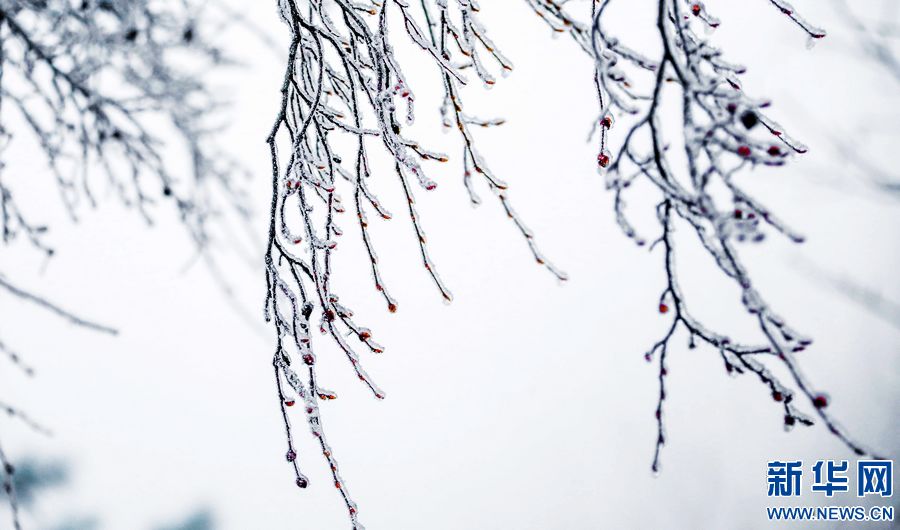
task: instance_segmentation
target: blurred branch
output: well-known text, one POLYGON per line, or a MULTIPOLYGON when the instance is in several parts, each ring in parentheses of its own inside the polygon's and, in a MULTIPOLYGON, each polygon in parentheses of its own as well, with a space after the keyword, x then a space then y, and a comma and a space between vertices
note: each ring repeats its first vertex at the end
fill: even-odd
POLYGON ((303 489, 310 483, 299 467, 288 408, 300 401, 311 430, 331 470, 334 483, 345 503, 354 528, 363 528, 322 427, 319 402, 336 396, 319 385, 310 329, 313 313, 320 318, 318 327, 346 357, 353 371, 378 400, 385 395, 361 365, 359 354, 345 337, 356 337, 364 350, 377 354, 383 351, 368 328, 360 324, 332 287, 332 263, 344 230, 337 224, 341 214, 352 209, 378 295, 383 298, 389 312, 396 312, 398 307, 382 277, 373 240, 369 234, 370 212, 387 221, 393 217, 376 196, 376 185, 386 187, 390 176, 406 198, 406 207, 422 266, 448 304, 453 298, 430 257, 414 190, 434 191, 438 184, 428 176, 424 162, 447 162, 450 156, 428 149, 404 133, 404 124, 413 125, 415 96, 393 47, 392 31, 409 40, 434 67, 442 81, 444 100, 441 111, 445 128, 457 131, 462 145, 463 182, 473 203, 478 203, 473 176, 497 197, 498 203, 525 241, 534 259, 560 280, 567 277, 542 256, 531 233, 509 202, 507 184, 493 174, 478 151, 472 128, 500 125, 504 120, 477 118, 465 111, 460 88, 470 82, 468 73, 487 87, 497 82, 491 70, 509 71, 513 67, 492 42, 477 17, 478 5, 472 0, 423 0, 416 6, 404 0, 360 1, 279 0, 281 17, 290 29, 291 39, 278 114, 268 139, 271 155, 272 193, 266 264, 266 317, 276 331, 277 345, 273 361, 280 408, 287 439, 286 460, 292 465, 295 483, 303 489), (370 149, 376 149, 390 158, 393 172, 372 171, 370 149), (347 205, 337 191, 344 187, 351 198, 347 205), (302 361, 303 377, 293 368, 295 358, 302 361))
MULTIPOLYGON (((96 207, 99 187, 112 190, 122 204, 152 224, 156 203, 167 204, 197 250, 212 265, 211 247, 217 239, 228 242, 234 238, 226 223, 230 217, 245 225, 249 220, 249 209, 240 181, 247 174, 215 139, 221 127, 221 94, 204 80, 204 71, 229 64, 209 37, 219 15, 212 10, 200 12, 201 1, 159 2, 148 0, 0 0, 0 221, 3 251, 18 251, 17 241, 46 257, 55 255, 48 238, 49 227, 33 220, 37 215, 53 219, 52 209, 61 209, 72 223, 77 222, 84 206, 96 207), (5 165, 11 145, 36 146, 39 160, 30 161, 28 173, 5 165), (53 180, 49 186, 39 181, 41 161, 45 163, 53 180), (21 185, 38 192, 22 193, 21 185)), ((81 317, 0 276, 0 288, 10 296, 36 305, 78 326, 115 335, 117 330, 81 317)), ((3 409, 37 429, 41 429, 18 409, 2 404, 3 409)), ((4 348, 8 358, 19 365, 19 356, 4 348)))
POLYGON ((21 525, 19 519, 19 507, 14 478, 15 469, 7 457, 1 445, 0 446, 0 466, 3 472, 3 489, 8 501, 10 507, 13 526, 14 530, 21 530, 21 525))
POLYGON ((874 62, 896 81, 900 83, 900 60, 897 55, 897 47, 900 42, 900 12, 894 0, 883 1, 884 13, 873 14, 877 21, 871 20, 874 10, 869 10, 868 15, 865 19, 858 14, 858 1, 852 8, 846 0, 832 0, 833 5, 847 25, 853 30, 860 47, 870 60, 874 62))
POLYGON ((796 261, 800 270, 819 283, 828 286, 839 294, 855 303, 872 315, 900 330, 900 304, 886 297, 875 289, 864 285, 852 277, 831 272, 821 267, 808 259, 801 258, 796 261))
POLYGON ((100 324, 86 320, 56 305, 44 298, 19 288, 7 281, 6 278, 0 275, 0 286, 15 296, 21 299, 35 304, 76 325, 97 331, 114 335, 119 334, 116 329, 100 324))

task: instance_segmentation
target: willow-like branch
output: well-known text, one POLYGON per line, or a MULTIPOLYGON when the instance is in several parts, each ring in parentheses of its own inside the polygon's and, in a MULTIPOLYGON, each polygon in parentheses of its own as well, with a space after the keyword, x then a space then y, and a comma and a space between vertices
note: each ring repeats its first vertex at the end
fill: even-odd
MULTIPOLYGON (((195 248, 217 274, 210 249, 215 241, 227 243, 234 238, 233 223, 246 224, 249 214, 241 183, 244 172, 214 138, 221 126, 215 116, 224 102, 201 74, 208 69, 228 64, 208 38, 213 28, 220 30, 228 24, 227 16, 204 8, 201 1, 159 2, 148 0, 0 0, 0 254, 4 257, 27 250, 49 258, 54 255, 50 222, 53 210, 62 210, 70 222, 76 222, 105 195, 113 195, 151 224, 161 209, 176 217, 195 248), (13 146, 33 154, 26 167, 6 163, 13 146)), ((33 290, 18 287, 18 280, 0 275, 0 293, 42 308, 71 323, 91 330, 115 334, 115 329, 79 316, 33 290)), ((2 346, 7 358, 16 365, 27 366, 19 355, 2 346)))
MULTIPOLYGON (((612 0, 590 1, 590 14, 570 12, 568 3, 555 0, 526 0, 554 30, 567 34, 594 59, 596 87, 600 108, 595 130, 599 130, 598 167, 614 197, 614 214, 624 234, 641 246, 648 242, 628 219, 625 197, 639 178, 649 182, 660 196, 655 210, 661 233, 649 247, 661 247, 666 284, 659 298, 659 313, 671 314, 671 325, 644 355, 648 362, 658 359, 659 396, 655 414, 658 427, 652 469, 659 470, 661 450, 666 441, 664 407, 671 343, 679 327, 688 333, 690 347, 701 341, 717 351, 728 373, 753 373, 783 410, 784 426, 812 425, 814 419, 798 410, 796 396, 804 396, 829 430, 857 455, 872 454, 849 436, 828 411, 829 397, 815 388, 800 372, 796 355, 810 346, 811 340, 793 328, 774 310, 756 288, 737 245, 761 243, 771 230, 799 244, 804 238, 784 223, 762 202, 744 189, 743 181, 754 166, 782 166, 793 156, 808 150, 765 113, 769 102, 748 97, 739 78, 745 68, 727 61, 722 51, 696 32, 696 28, 715 29, 721 24, 704 2, 658 0, 655 27, 661 46, 655 56, 628 46, 625 28, 609 28, 603 23, 612 0), (678 281, 680 274, 675 255, 680 241, 673 236, 677 225, 693 233, 723 276, 738 286, 742 308, 759 324, 759 344, 744 344, 709 328, 694 317, 678 281), (679 102, 682 134, 674 145, 662 135, 666 125, 663 110, 666 95, 679 102), (782 383, 766 365, 780 363, 790 375, 792 385, 782 383), (683 149, 685 163, 672 161, 676 145, 683 149)), ((826 34, 781 0, 768 1, 811 39, 822 39, 826 34)))
POLYGON ((462 146, 463 181, 473 203, 480 202, 474 189, 476 178, 491 191, 526 242, 535 260, 562 281, 566 275, 546 260, 536 245, 532 234, 509 201, 507 184, 491 171, 477 148, 473 128, 499 125, 503 121, 479 119, 465 111, 460 88, 474 79, 489 87, 496 82, 493 70, 508 71, 513 67, 492 42, 477 17, 478 5, 472 0, 424 0, 415 5, 402 0, 352 2, 345 0, 280 0, 281 15, 291 32, 288 61, 281 90, 281 106, 268 140, 272 162, 272 194, 266 262, 266 317, 275 327, 277 342, 274 363, 277 390, 288 444, 286 455, 298 486, 306 487, 310 480, 300 471, 288 407, 301 402, 307 421, 331 469, 334 483, 346 504, 354 529, 363 527, 324 433, 318 401, 336 397, 318 385, 311 335, 312 317, 319 319, 316 325, 347 359, 352 370, 379 400, 385 395, 363 367, 358 349, 380 354, 384 348, 373 340, 371 329, 360 324, 332 287, 332 264, 344 231, 339 220, 348 209, 364 246, 376 291, 392 314, 399 308, 380 271, 375 242, 369 231, 370 217, 393 218, 376 193, 393 182, 402 192, 421 263, 442 297, 449 303, 453 298, 430 255, 416 194, 438 188, 425 166, 431 162, 447 162, 451 157, 427 148, 403 132, 403 126, 414 121, 415 96, 395 52, 391 31, 412 43, 432 64, 443 85, 444 97, 441 113, 445 127, 457 130, 462 146), (369 152, 377 149, 391 157, 393 172, 371 167, 369 152), (291 367, 298 358, 304 365, 302 372, 291 367))

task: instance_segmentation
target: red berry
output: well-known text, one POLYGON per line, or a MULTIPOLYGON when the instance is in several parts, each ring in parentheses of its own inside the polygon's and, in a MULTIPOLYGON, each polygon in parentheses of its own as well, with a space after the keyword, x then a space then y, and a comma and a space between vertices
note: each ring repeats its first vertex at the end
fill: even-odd
POLYGON ((775 401, 779 402, 783 401, 784 397, 782 393, 775 391, 777 392, 773 392, 772 396, 775 401))
POLYGON ((296 455, 295 451, 291 450, 289 450, 286 455, 286 457, 287 461, 292 462, 296 459, 296 455))
POLYGON ((773 145, 769 147, 767 151, 770 156, 779 156, 781 153, 781 149, 777 146, 773 145))
POLYGON ((597 160, 600 167, 604 168, 608 167, 609 163, 610 163, 610 159, 608 155, 604 153, 600 153, 598 156, 597 160))
POLYGON ((813 401, 814 407, 821 409, 827 407, 829 403, 829 400, 827 396, 823 394, 819 394, 814 397, 813 401))
POLYGON ((664 303, 660 303, 659 308, 659 312, 663 314, 667 313, 669 310, 669 309, 668 305, 664 303))
POLYGON ((609 129, 612 125, 612 117, 609 115, 607 115, 602 118, 600 124, 605 128, 609 129))
POLYGON ((745 145, 743 145, 738 147, 737 152, 740 156, 745 157, 749 157, 751 154, 751 148, 745 145))
POLYGON ((306 353, 308 354, 304 354, 302 358, 305 364, 310 365, 310 366, 314 364, 315 360, 312 354, 306 353))
POLYGON ((397 309, 397 305, 393 302, 388 304, 388 308, 389 312, 394 313, 396 313, 397 309))
POLYGON ((297 477, 296 482, 297 486, 301 488, 305 488, 308 486, 308 482, 306 478, 302 477, 297 477))
POLYGON ((284 404, 286 405, 284 406, 290 407, 294 405, 296 401, 292 400, 285 400, 284 404))
POLYGON ((691 8, 692 13, 696 16, 700 16, 699 15, 701 11, 701 5, 694 3, 691 8))

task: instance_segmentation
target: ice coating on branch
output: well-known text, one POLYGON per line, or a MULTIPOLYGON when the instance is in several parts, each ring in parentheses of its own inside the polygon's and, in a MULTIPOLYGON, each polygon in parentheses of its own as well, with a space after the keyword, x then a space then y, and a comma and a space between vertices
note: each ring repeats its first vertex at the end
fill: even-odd
MULTIPOLYGON (((231 245, 237 228, 248 226, 249 203, 242 190, 243 178, 249 176, 215 140, 224 115, 220 95, 200 73, 216 69, 230 61, 209 37, 242 22, 228 9, 205 10, 198 1, 160 2, 145 0, 0 0, 0 199, 0 243, 8 252, 35 251, 46 259, 55 256, 53 225, 43 224, 58 217, 75 225, 87 213, 111 198, 140 217, 149 227, 161 216, 171 215, 226 296, 231 296, 227 280, 218 269, 214 241, 231 245), (7 148, 21 144, 32 155, 24 165, 6 164, 7 148), (32 197, 19 187, 24 183, 42 192, 32 197), (186 156, 171 156, 174 150, 186 156)), ((0 291, 77 326, 115 336, 117 330, 80 316, 41 294, 41 287, 21 287, 17 280, 0 276, 0 291)), ((14 528, 19 528, 11 465, 0 450, 0 462, 8 468, 3 481, 12 510, 14 528)), ((17 353, 0 343, 0 363, 11 362, 29 376, 33 372, 17 353)), ((19 410, 9 405, 6 412, 35 429, 43 430, 19 410)))
MULTIPOLYGON (((649 246, 660 251, 667 284, 660 295, 659 312, 671 321, 664 335, 644 354, 647 362, 658 361, 659 398, 655 415, 659 432, 651 470, 660 470, 660 452, 666 441, 663 408, 666 399, 667 355, 676 330, 686 331, 691 349, 700 341, 717 351, 729 375, 754 374, 783 408, 785 426, 811 425, 813 420, 796 409, 795 396, 803 395, 829 430, 857 454, 872 454, 852 439, 825 410, 829 399, 823 400, 801 373, 793 356, 812 343, 777 315, 753 283, 739 251, 739 244, 763 242, 771 230, 799 243, 805 238, 782 222, 764 203, 744 190, 744 181, 754 176, 747 170, 759 165, 780 166, 808 149, 766 114, 770 102, 751 99, 739 78, 746 68, 725 58, 725 54, 706 37, 707 31, 722 24, 705 3, 687 0, 659 0, 656 4, 656 30, 662 46, 658 57, 651 57, 629 46, 625 29, 606 27, 604 15, 612 0, 591 1, 589 19, 561 0, 528 0, 529 6, 556 31, 568 34, 594 61, 599 113, 592 135, 599 133, 597 165, 608 189, 614 193, 614 215, 622 231, 639 246, 646 242, 628 218, 625 197, 635 179, 646 179, 659 193, 656 216, 661 234, 649 246), (675 227, 694 235, 723 275, 740 288, 740 305, 757 324, 762 338, 759 345, 743 344, 708 328, 693 316, 677 278, 675 227), (663 137, 663 95, 671 91, 681 107, 682 137, 674 141, 663 137), (790 391, 765 365, 769 363, 782 363, 795 387, 790 391), (681 143, 687 164, 670 162, 671 152, 681 143), (727 191, 726 199, 713 190, 718 187, 727 191), (701 26, 704 36, 694 31, 701 26)), ((768 1, 813 39, 823 38, 826 33, 805 20, 790 4, 781 0, 768 1)))
POLYGON ((503 119, 480 119, 466 112, 461 96, 461 87, 477 78, 485 88, 495 84, 497 71, 509 72, 513 65, 497 48, 476 16, 480 6, 472 0, 362 1, 335 0, 327 4, 298 0, 278 0, 279 14, 292 33, 288 64, 283 82, 281 107, 268 140, 272 163, 272 194, 269 239, 266 256, 267 297, 265 313, 275 329, 278 344, 274 361, 279 397, 296 482, 305 486, 309 481, 299 470, 300 453, 294 445, 287 403, 296 397, 284 395, 283 382, 304 402, 313 435, 323 444, 323 453, 332 466, 334 482, 345 501, 355 528, 359 528, 357 509, 338 474, 319 419, 318 401, 337 397, 318 386, 314 341, 308 329, 313 318, 319 331, 344 355, 353 371, 378 400, 386 396, 363 367, 360 345, 375 355, 384 351, 368 326, 362 325, 332 285, 333 261, 343 246, 342 238, 360 234, 376 291, 392 314, 400 307, 385 283, 369 223, 394 218, 375 192, 393 186, 406 198, 402 207, 412 229, 421 264, 446 304, 453 298, 429 252, 417 193, 439 191, 445 184, 432 178, 432 168, 452 157, 411 137, 404 128, 415 121, 415 93, 393 48, 396 38, 407 40, 434 63, 444 92, 440 113, 443 122, 461 141, 463 182, 473 204, 480 202, 475 187, 487 187, 527 244, 533 258, 559 279, 567 278, 537 248, 534 235, 510 203, 508 185, 491 171, 477 148, 473 129, 502 125, 503 119), (372 149, 387 155, 391 166, 374 170, 369 159, 372 149), (343 192, 348 199, 342 202, 338 193, 343 192))

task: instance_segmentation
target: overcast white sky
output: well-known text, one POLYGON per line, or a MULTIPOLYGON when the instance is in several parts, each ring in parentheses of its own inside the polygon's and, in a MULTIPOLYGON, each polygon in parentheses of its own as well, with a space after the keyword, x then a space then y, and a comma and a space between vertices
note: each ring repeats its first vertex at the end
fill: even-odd
MULTIPOLYGON (((660 477, 649 474, 655 436, 656 373, 642 356, 667 325, 655 308, 663 283, 661 255, 634 246, 618 231, 601 177, 594 172, 595 148, 584 141, 595 112, 590 63, 569 39, 555 38, 523 1, 482 2, 483 21, 517 69, 491 91, 467 90, 466 104, 485 115, 507 117, 507 126, 480 134, 481 149, 495 173, 511 184, 511 197, 549 255, 572 277, 563 287, 538 266, 485 188, 481 208, 469 208, 458 164, 432 168, 441 187, 418 202, 434 259, 456 299, 444 307, 416 257, 415 241, 403 215, 373 228, 386 281, 400 301, 397 314, 389 314, 374 291, 357 243, 348 239, 336 262, 338 291, 388 350, 364 361, 389 398, 374 401, 327 341, 320 341, 321 383, 341 396, 323 405, 324 424, 364 523, 371 529, 755 528, 765 524, 767 460, 853 458, 822 426, 783 432, 780 410, 755 378, 727 378, 715 350, 688 350, 679 336, 669 361, 668 438, 660 477)), ((47 494, 26 518, 30 528, 45 528, 78 514, 97 515, 105 529, 148 528, 208 506, 222 529, 346 528, 346 515, 320 454, 297 416, 301 465, 312 481, 305 492, 293 487, 271 374, 272 335, 261 321, 264 280, 260 268, 234 256, 225 259, 241 311, 236 311, 202 265, 191 266, 191 246, 161 211, 153 229, 110 199, 75 227, 56 222, 52 238, 58 254, 46 267, 32 257, 4 257, 1 272, 83 314, 121 329, 114 339, 69 326, 4 295, 0 299, 2 338, 36 365, 38 376, 29 381, 7 367, 0 370, 2 398, 21 406, 56 432, 46 439, 0 417, 4 443, 16 459, 29 455, 68 461, 73 473, 71 486, 47 494)), ((775 238, 744 250, 762 292, 799 329, 816 338, 801 360, 809 377, 833 397, 832 410, 856 437, 894 457, 898 448, 898 326, 873 315, 815 279, 804 263, 854 280, 898 301, 900 203, 872 194, 837 155, 831 139, 862 138, 874 161, 895 168, 898 130, 897 82, 864 62, 832 11, 809 0, 795 3, 832 35, 808 51, 802 34, 764 0, 749 2, 712 2, 723 22, 715 37, 733 61, 746 63, 745 90, 774 100, 772 115, 811 146, 810 153, 788 169, 752 172, 743 177, 783 218, 809 237, 800 248, 775 238)), ((265 235, 268 155, 264 140, 276 110, 282 67, 280 58, 248 34, 234 32, 227 47, 249 64, 215 77, 237 104, 225 141, 256 174, 249 186, 257 205, 256 232, 265 235)), ((750 340, 756 336, 732 286, 716 278, 704 252, 684 249, 684 287, 698 317, 750 340)), ((456 152, 454 137, 440 135, 432 67, 403 50, 418 99, 419 137, 456 152)), ((7 174, 20 170, 23 193, 44 194, 36 150, 12 152, 7 174)), ((252 16, 280 44, 288 38, 272 7, 259 1, 252 16)), ((653 49, 654 37, 639 14, 620 33, 653 49)), ((396 189, 382 197, 395 212, 404 206, 396 189)), ((800 504, 826 501, 809 495, 800 504)))

